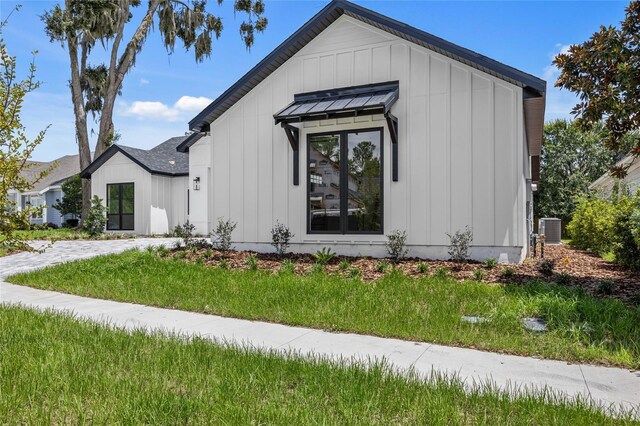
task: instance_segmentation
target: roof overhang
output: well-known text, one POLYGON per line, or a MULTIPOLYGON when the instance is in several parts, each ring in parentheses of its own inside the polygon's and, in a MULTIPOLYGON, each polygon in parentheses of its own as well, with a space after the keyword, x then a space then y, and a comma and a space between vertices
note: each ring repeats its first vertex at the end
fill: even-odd
MULTIPOLYGON (((341 0, 333 0, 266 57, 189 122, 190 130, 201 131, 224 113, 250 91, 287 61, 342 15, 346 15, 361 21, 411 42, 424 47, 513 84, 526 90, 530 96, 544 99, 547 83, 541 79, 435 36, 352 3, 341 0)), ((539 126, 544 125, 540 121, 539 126)))
POLYGON ((541 148, 543 139, 545 104, 545 98, 544 93, 540 95, 525 90, 524 95, 523 104, 525 127, 529 155, 533 157, 541 155, 541 148))
POLYGON ((176 149, 179 152, 187 152, 189 148, 204 136, 205 136, 205 132, 197 131, 187 137, 176 149))
POLYGON ((399 96, 399 81, 340 88, 293 95, 295 100, 274 115, 275 124, 322 120, 378 114, 388 114, 399 96))

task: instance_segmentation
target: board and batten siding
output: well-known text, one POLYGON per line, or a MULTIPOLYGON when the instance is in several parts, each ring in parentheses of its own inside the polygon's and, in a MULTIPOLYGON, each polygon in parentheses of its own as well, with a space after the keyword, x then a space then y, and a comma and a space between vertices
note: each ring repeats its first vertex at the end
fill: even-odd
POLYGON ((310 252, 329 245, 338 253, 385 256, 385 235, 316 235, 306 233, 307 135, 312 133, 374 127, 384 127, 384 233, 395 229, 407 231, 410 255, 438 258, 447 258, 448 234, 470 225, 475 233, 471 256, 480 259, 491 256, 507 261, 520 261, 527 240, 525 215, 527 154, 524 144, 522 90, 516 86, 346 16, 342 16, 214 122, 210 134, 191 147, 190 162, 197 160, 207 150, 212 168, 207 193, 211 201, 207 206, 206 217, 191 206, 192 223, 211 223, 218 217, 230 218, 238 224, 233 236, 236 247, 269 250, 271 228, 278 221, 289 226, 294 234, 292 251, 310 252), (308 122, 301 126, 300 185, 294 186, 292 180, 292 152, 282 127, 274 125, 273 114, 291 102, 296 93, 399 79, 401 96, 391 110, 399 121, 399 182, 391 181, 391 143, 386 123, 381 116, 308 122))
POLYGON ((186 193, 188 186, 188 176, 172 177, 153 175, 132 161, 119 151, 98 168, 91 176, 92 195, 98 195, 106 205, 106 188, 108 184, 125 183, 134 183, 134 231, 108 231, 112 232, 123 232, 145 235, 168 233, 175 225, 184 223, 187 219, 186 193))

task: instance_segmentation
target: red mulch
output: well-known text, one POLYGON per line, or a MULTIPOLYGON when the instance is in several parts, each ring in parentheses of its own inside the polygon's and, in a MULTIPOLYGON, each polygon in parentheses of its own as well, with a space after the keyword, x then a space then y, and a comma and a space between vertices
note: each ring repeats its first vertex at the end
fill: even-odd
MULTIPOLYGON (((618 299, 630 305, 640 305, 640 273, 629 271, 592 253, 575 249, 565 244, 545 246, 545 258, 554 262, 553 274, 545 276, 538 268, 540 258, 529 258, 519 265, 499 265, 494 268, 488 268, 483 264, 475 262, 455 263, 457 262, 416 259, 404 259, 398 262, 388 259, 335 256, 325 268, 328 273, 337 273, 348 276, 354 268, 358 270, 360 278, 364 281, 369 282, 381 279, 385 274, 379 270, 381 262, 392 264, 406 275, 417 278, 432 274, 440 268, 445 268, 452 277, 459 280, 475 280, 475 271, 479 269, 483 272, 482 281, 490 283, 504 283, 525 284, 535 279, 558 282, 559 284, 582 288, 588 293, 598 297, 610 297, 618 299), (425 273, 418 272, 419 263, 426 263, 429 270, 425 273), (344 259, 350 264, 346 270, 340 269, 340 263, 344 259), (609 282, 603 285, 603 281, 609 282)), ((272 254, 232 251, 222 252, 211 249, 211 255, 207 257, 207 249, 199 249, 195 251, 188 251, 185 259, 192 262, 199 261, 209 266, 219 266, 221 261, 225 261, 230 269, 249 269, 247 259, 251 254, 256 256, 258 268, 275 272, 280 269, 284 259, 289 259, 294 263, 295 273, 300 275, 308 273, 314 266, 316 259, 311 254, 287 254, 283 256, 272 254)))

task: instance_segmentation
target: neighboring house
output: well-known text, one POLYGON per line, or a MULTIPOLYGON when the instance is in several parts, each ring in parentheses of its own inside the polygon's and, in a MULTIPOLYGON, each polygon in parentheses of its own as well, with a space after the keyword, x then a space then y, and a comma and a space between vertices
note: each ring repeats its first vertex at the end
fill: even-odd
POLYGON ((92 196, 99 196, 107 207, 107 231, 128 232, 147 235, 168 233, 176 225, 186 222, 188 213, 188 189, 189 160, 188 155, 177 151, 177 147, 186 137, 174 137, 149 150, 145 150, 121 145, 113 145, 97 158, 81 173, 81 177, 91 179, 92 196))
POLYGON ((34 180, 36 175, 42 171, 50 169, 50 172, 43 178, 39 182, 35 183, 33 189, 23 192, 19 192, 12 190, 9 191, 9 200, 15 202, 18 209, 21 210, 30 205, 34 207, 43 207, 41 213, 33 214, 30 220, 32 224, 43 224, 50 223, 60 227, 65 223, 66 219, 72 219, 71 215, 66 216, 62 216, 60 212, 52 206, 61 200, 64 194, 62 191, 61 186, 64 181, 80 172, 79 159, 79 155, 68 155, 49 162, 30 162, 31 166, 22 172, 29 182, 34 180))
POLYGON ((527 253, 532 211, 532 187, 538 180, 546 85, 543 80, 347 1, 333 1, 188 123, 193 132, 177 149, 189 153, 189 178, 199 189, 191 192, 189 221, 202 233, 210 232, 218 218, 229 218, 238 224, 233 234, 236 249, 271 250, 271 229, 277 221, 288 226, 295 235, 289 250, 311 253, 326 246, 341 254, 386 256, 385 235, 394 230, 406 230, 411 257, 447 258, 448 234, 469 226, 473 229, 472 259, 496 258, 502 261, 520 262, 527 253), (321 159, 325 151, 329 139, 335 146, 328 160, 321 159))
POLYGON ((608 172, 604 174, 590 185, 589 188, 598 192, 605 196, 609 196, 613 188, 616 183, 624 185, 627 187, 631 194, 635 194, 640 188, 640 158, 634 156, 630 154, 626 156, 615 165, 620 166, 628 166, 627 172, 627 176, 621 181, 612 177, 608 172))

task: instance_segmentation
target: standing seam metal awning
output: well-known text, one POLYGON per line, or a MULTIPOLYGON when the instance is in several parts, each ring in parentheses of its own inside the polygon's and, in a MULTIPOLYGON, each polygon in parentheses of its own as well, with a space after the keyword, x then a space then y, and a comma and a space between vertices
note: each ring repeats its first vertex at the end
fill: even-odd
POLYGON ((289 123, 378 114, 383 114, 387 122, 392 144, 392 181, 398 181, 398 120, 391 112, 391 108, 399 96, 399 81, 390 82, 321 91, 294 95, 294 101, 274 115, 275 124, 280 123, 284 130, 293 151, 293 185, 299 185, 300 130, 289 123))
POLYGON ((392 106, 399 97, 399 81, 344 88, 334 89, 308 93, 296 94, 292 103, 274 115, 275 123, 289 123, 365 115, 380 114, 388 114, 392 106))

